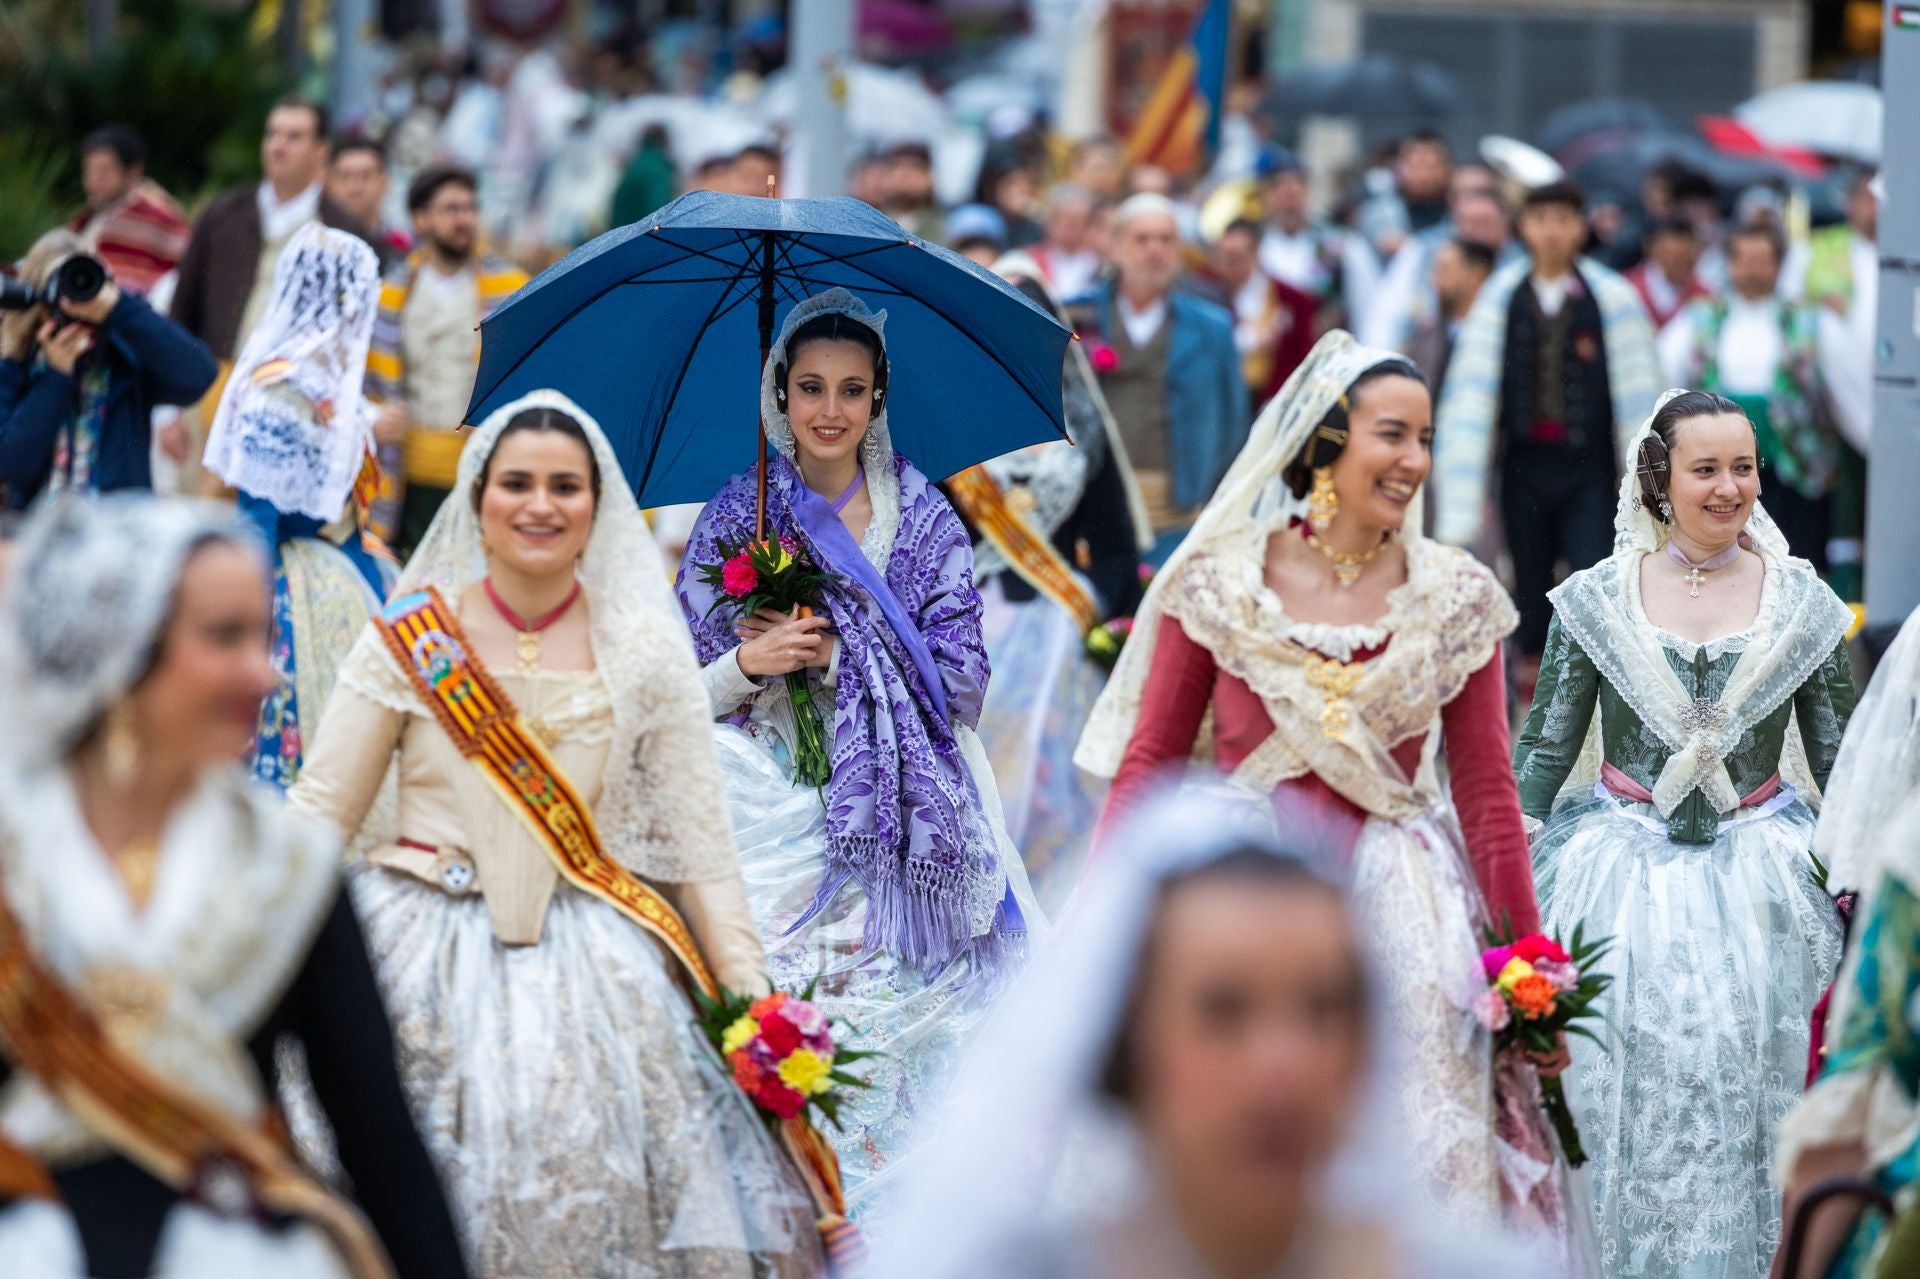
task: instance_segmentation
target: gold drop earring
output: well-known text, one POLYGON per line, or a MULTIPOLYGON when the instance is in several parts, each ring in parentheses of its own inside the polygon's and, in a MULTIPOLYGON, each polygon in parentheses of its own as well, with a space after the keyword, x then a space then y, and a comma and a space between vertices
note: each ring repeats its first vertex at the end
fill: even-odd
POLYGON ((1312 471, 1313 482, 1308 498, 1308 525, 1317 532, 1327 532, 1337 513, 1339 505, 1330 466, 1321 466, 1312 471))

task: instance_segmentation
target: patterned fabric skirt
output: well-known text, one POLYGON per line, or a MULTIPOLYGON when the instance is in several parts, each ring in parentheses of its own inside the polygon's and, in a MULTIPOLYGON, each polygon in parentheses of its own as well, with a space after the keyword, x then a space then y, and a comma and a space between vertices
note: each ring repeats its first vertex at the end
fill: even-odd
POLYGON ((1072 754, 1106 680, 1102 670, 1085 655, 1083 640, 1074 616, 1045 598, 1009 604, 994 580, 983 587, 985 639, 993 675, 978 730, 1000 785, 1009 836, 1023 856, 1036 896, 1045 911, 1059 912, 1078 880, 1105 797, 1106 783, 1074 766, 1072 754))
POLYGON ((1780 1197, 1770 1182, 1777 1128, 1801 1096, 1809 1043, 1809 1015, 1833 977, 1842 950, 1838 914, 1814 880, 1810 848, 1816 818, 1797 800, 1771 816, 1735 818, 1706 846, 1671 842, 1652 806, 1585 795, 1562 803, 1534 847, 1535 876, 1546 932, 1564 939, 1580 924, 1588 937, 1614 939, 1602 965, 1615 979, 1600 1001, 1607 1050, 1576 1036, 1568 1094, 1588 1153, 1603 1262, 1610 1277, 1755 1279, 1766 1274, 1781 1238, 1780 1197))
POLYGON ((557 887, 538 945, 499 945, 482 896, 453 897, 400 873, 363 863, 352 874, 353 893, 395 1030, 400 1075, 463 1232, 472 1271, 480 1279, 666 1279, 670 1277, 812 1275, 822 1273, 813 1214, 797 1177, 693 1020, 691 1005, 671 976, 663 949, 614 910, 563 883, 557 887))
MULTIPOLYGON (((349 1279, 348 1271, 329 1242, 317 1228, 302 1224, 272 1232, 251 1221, 222 1218, 194 1205, 182 1203, 169 1214, 156 1247, 152 1279, 210 1279, 215 1276, 270 1276, 274 1279, 349 1279)), ((27 1199, 0 1211, 0 1262, 8 1279, 87 1279, 83 1242, 70 1216, 59 1204, 27 1199)))
MULTIPOLYGON (((766 945, 770 977, 776 988, 798 992, 819 979, 815 999, 829 1016, 854 1026, 852 1045, 884 1054, 856 1065, 874 1087, 856 1091, 840 1112, 841 1130, 823 1129, 838 1154, 850 1211, 871 1239, 885 1233, 885 1215, 908 1159, 1011 973, 984 969, 966 956, 932 972, 862 946, 868 901, 857 883, 850 881, 809 921, 799 925, 826 873, 826 817, 817 792, 794 785, 786 769, 756 734, 766 727, 755 720, 750 729, 718 724, 715 740, 755 924, 766 945)), ((1040 914, 1016 857, 1008 874, 1030 926, 1039 927, 1040 914)), ((992 777, 980 777, 985 762, 976 738, 968 761, 991 811, 992 777)))

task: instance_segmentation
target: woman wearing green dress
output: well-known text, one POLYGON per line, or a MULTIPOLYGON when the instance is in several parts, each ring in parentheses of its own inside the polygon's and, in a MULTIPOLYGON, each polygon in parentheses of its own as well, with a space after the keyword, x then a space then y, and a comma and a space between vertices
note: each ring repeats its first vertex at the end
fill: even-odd
POLYGON ((1867 1177, 1893 1200, 1900 1225, 1892 1229, 1882 1213, 1860 1214, 1836 1203, 1814 1215, 1800 1273, 1862 1279, 1920 1275, 1920 1214, 1913 1211, 1920 1174, 1920 612, 1914 613, 1883 658, 1845 738, 1815 840, 1816 851, 1830 868, 1829 884, 1858 890, 1852 940, 1830 1007, 1821 1076, 1782 1130, 1778 1166, 1786 1176, 1788 1209, 1805 1190, 1830 1177, 1867 1177))
POLYGON ((1608 1044, 1576 1043, 1573 1099, 1591 1165, 1602 1260, 1609 1274, 1683 1279, 1755 1279, 1766 1272, 1780 1238, 1779 1200, 1770 1180, 1776 1129, 1797 1100, 1808 1049, 1808 1015, 1833 977, 1841 947, 1839 915, 1820 887, 1810 852, 1819 790, 1832 767, 1854 696, 1843 640, 1851 615, 1805 561, 1794 559, 1760 504, 1754 429, 1734 403, 1714 394, 1669 391, 1633 445, 1634 465, 1621 488, 1614 555, 1551 592, 1555 615, 1533 708, 1514 750, 1522 807, 1533 830, 1535 876, 1546 933, 1615 939, 1604 965, 1616 979, 1601 1001, 1608 1044))

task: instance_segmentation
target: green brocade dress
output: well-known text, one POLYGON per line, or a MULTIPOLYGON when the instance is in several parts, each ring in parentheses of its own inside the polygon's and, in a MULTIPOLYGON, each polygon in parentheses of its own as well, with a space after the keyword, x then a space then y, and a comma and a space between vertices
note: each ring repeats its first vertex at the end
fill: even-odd
POLYGON ((1514 752, 1523 812, 1542 827, 1532 849, 1544 931, 1564 941, 1578 928, 1614 944, 1598 966, 1615 978, 1600 1002, 1606 1048, 1576 1037, 1569 1094, 1588 1151, 1601 1256, 1607 1275, 1685 1279, 1762 1279, 1780 1240, 1779 1200, 1770 1180, 1776 1130, 1799 1096, 1808 1054, 1809 1014, 1833 978, 1842 947, 1838 914, 1819 884, 1811 851, 1815 813, 1791 782, 1772 792, 1776 773, 1824 784, 1838 751, 1854 695, 1844 641, 1846 610, 1804 562, 1767 555, 1760 613, 1744 631, 1698 646, 1651 626, 1639 603, 1640 552, 1624 552, 1560 586, 1535 701, 1514 752))

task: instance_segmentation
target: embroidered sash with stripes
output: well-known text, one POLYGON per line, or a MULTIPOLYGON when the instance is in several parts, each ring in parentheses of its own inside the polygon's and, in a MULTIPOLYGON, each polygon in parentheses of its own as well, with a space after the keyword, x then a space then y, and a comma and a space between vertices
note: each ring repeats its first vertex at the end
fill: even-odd
MULTIPOLYGON (((267 1210, 308 1220, 327 1234, 354 1279, 395 1279, 386 1251, 357 1208, 311 1177, 290 1154, 286 1145, 181 1089, 120 1049, 87 1005, 35 954, 4 893, 0 888, 0 1043, 6 1058, 35 1079, 74 1116, 118 1152, 181 1195, 199 1193, 219 1211, 235 1205, 221 1204, 219 1190, 253 1195, 267 1210)), ((16 1192, 52 1191, 42 1172, 36 1188, 30 1154, 6 1144, 16 1192)))
POLYGON ((1084 634, 1105 621, 1096 602, 1053 545, 1011 506, 997 481, 980 465, 953 476, 947 483, 955 503, 1026 583, 1074 616, 1084 634))
POLYGON ((462 754, 475 767, 541 845, 563 877, 575 887, 602 900, 663 944, 702 992, 716 997, 720 990, 683 918, 659 893, 607 854, 590 810, 520 717, 509 698, 474 653, 455 617, 436 590, 431 587, 393 599, 374 621, 414 688, 462 754))

